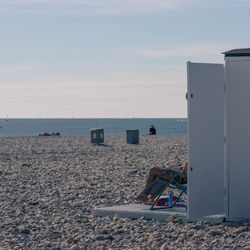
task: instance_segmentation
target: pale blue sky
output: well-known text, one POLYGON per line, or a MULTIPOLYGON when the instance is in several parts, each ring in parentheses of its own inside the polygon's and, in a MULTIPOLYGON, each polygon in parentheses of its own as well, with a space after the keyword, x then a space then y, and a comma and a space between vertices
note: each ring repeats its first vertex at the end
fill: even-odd
POLYGON ((208 1, 194 0, 57 0, 0 0, 0 46, 1 50, 0 71, 0 117, 34 117, 78 117, 82 118, 103 117, 121 118, 126 117, 186 117, 186 102, 184 97, 186 92, 186 61, 224 63, 222 52, 230 49, 250 47, 250 34, 249 30, 250 18, 250 1, 242 0, 212 0, 208 1))

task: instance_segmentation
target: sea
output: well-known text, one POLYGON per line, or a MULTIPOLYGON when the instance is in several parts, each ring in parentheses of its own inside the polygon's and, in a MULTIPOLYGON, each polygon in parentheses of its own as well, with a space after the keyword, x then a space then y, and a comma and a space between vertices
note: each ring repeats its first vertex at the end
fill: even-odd
POLYGON ((130 118, 124 119, 102 118, 94 119, 90 118, 78 119, 74 118, 68 119, 47 119, 43 118, 35 119, 19 119, 9 118, 7 119, 0 119, 0 137, 16 137, 37 136, 41 133, 60 133, 61 136, 89 136, 91 129, 98 128, 104 129, 104 135, 126 135, 126 130, 137 129, 141 135, 149 133, 149 126, 154 124, 157 134, 187 134, 187 118, 130 118))

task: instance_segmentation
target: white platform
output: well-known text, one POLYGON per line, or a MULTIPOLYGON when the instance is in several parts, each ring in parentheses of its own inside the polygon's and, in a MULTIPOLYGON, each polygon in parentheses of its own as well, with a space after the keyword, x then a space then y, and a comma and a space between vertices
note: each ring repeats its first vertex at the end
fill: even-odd
POLYGON ((142 217, 146 219, 151 219, 164 220, 170 216, 177 216, 182 218, 186 221, 186 209, 184 208, 177 208, 150 210, 151 205, 137 204, 134 204, 130 205, 125 205, 108 207, 94 208, 92 211, 92 213, 98 216, 111 216, 118 215, 116 216, 121 217, 137 219, 142 217))
MULTIPOLYGON (((165 220, 169 217, 172 216, 180 218, 185 222, 187 222, 187 213, 185 208, 178 207, 167 209, 169 208, 163 209, 150 210, 151 205, 135 204, 129 204, 131 205, 126 205, 107 207, 93 208, 91 213, 97 216, 112 216, 116 215, 119 217, 123 217, 127 218, 136 219, 142 218, 149 219, 165 220)), ((225 219, 225 215, 215 215, 211 216, 207 216, 193 221, 204 221, 214 223, 221 223, 226 220, 225 219)), ((188 222, 193 222, 189 220, 188 222)))

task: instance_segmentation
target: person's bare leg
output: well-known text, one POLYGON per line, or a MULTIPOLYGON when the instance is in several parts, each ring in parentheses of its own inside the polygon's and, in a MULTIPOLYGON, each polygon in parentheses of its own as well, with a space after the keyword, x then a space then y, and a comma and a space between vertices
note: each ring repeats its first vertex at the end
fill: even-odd
MULTIPOLYGON (((146 186, 151 183, 154 179, 162 174, 162 169, 161 169, 157 167, 154 167, 150 169, 149 174, 146 181, 146 186)), ((148 202, 146 201, 151 201, 151 203, 154 199, 154 196, 150 195, 147 195, 145 194, 141 196, 140 197, 138 200, 144 203, 148 202)), ((136 196, 133 196, 129 198, 132 199, 137 200, 137 197, 136 196)))
MULTIPOLYGON (((158 167, 154 167, 150 169, 149 174, 146 181, 146 186, 148 186, 155 178, 159 177, 162 173, 162 169, 158 167)), ((155 198, 155 196, 153 195, 148 195, 144 194, 137 200, 144 202, 142 203, 146 203, 148 201, 153 202, 155 198)), ((170 180, 171 178, 171 177, 168 173, 161 178, 165 180, 170 180)), ((135 196, 133 196, 129 198, 135 200, 138 198, 135 196)))
MULTIPOLYGON (((148 186, 155 178, 159 177, 162 173, 162 169, 157 167, 154 167, 150 169, 149 174, 146 181, 146 186, 148 186)), ((154 195, 143 195, 138 199, 143 202, 144 202, 144 203, 148 201, 153 202, 156 196, 154 195)), ((169 176, 169 174, 167 174, 161 178, 164 178, 162 179, 168 180, 172 177, 169 176)))
MULTIPOLYGON (((154 167, 150 169, 148 177, 146 181, 146 186, 148 186, 155 178, 159 177, 162 173, 162 169, 157 167, 154 167)), ((162 179, 166 180, 170 180, 171 178, 171 176, 167 173, 166 175, 162 176, 162 179)))

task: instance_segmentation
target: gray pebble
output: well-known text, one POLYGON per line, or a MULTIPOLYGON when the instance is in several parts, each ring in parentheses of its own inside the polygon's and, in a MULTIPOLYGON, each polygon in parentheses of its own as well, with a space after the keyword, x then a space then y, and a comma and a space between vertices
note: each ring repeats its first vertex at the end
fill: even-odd
POLYGON ((74 245, 69 249, 72 250, 81 250, 81 249, 78 245, 74 245))

